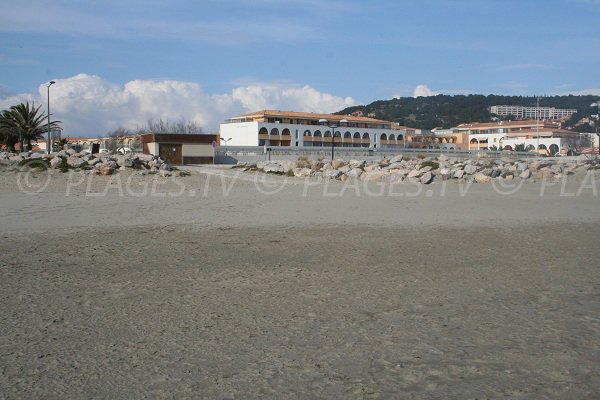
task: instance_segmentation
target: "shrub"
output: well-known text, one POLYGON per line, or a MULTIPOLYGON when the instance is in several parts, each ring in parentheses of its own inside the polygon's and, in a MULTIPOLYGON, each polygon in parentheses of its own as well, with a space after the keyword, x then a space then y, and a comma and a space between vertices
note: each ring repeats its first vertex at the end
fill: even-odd
POLYGON ((432 161, 427 161, 420 164, 419 169, 420 169, 424 167, 429 166, 434 170, 439 168, 439 163, 432 161))
POLYGON ((296 161, 296 167, 299 168, 309 168, 311 167, 311 163, 307 156, 299 156, 296 161))
POLYGON ((47 170, 49 167, 49 162, 47 159, 35 158, 28 158, 20 161, 19 161, 18 165, 21 166, 26 166, 30 168, 33 168, 41 170, 47 170))
POLYGON ((61 163, 59 166, 59 170, 64 173, 68 172, 68 171, 71 167, 68 165, 66 157, 61 157, 61 163))

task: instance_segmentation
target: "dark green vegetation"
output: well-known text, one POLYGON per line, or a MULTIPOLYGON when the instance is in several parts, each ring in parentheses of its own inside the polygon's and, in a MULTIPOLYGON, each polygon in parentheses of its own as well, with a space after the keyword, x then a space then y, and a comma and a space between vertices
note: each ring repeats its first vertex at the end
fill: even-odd
MULTIPOLYGON (((365 106, 353 106, 340 111, 336 114, 349 114, 360 112, 365 116, 396 122, 402 125, 420 129, 432 129, 436 127, 449 128, 463 123, 474 122, 486 122, 491 121, 492 116, 487 108, 494 105, 512 105, 535 106, 537 97, 508 96, 492 95, 458 95, 454 96, 444 95, 438 95, 429 97, 406 97, 389 100, 379 100, 365 106)), ((592 132, 588 124, 575 126, 581 119, 594 113, 594 110, 590 107, 591 103, 598 101, 597 96, 588 95, 584 96, 570 96, 548 96, 540 98, 540 107, 550 107, 572 109, 577 109, 578 113, 565 123, 565 127, 573 127, 578 131, 592 132)))
POLYGON ((49 165, 50 165, 48 160, 47 159, 35 158, 27 158, 22 160, 17 164, 20 166, 26 166, 33 169, 45 170, 48 169, 49 165))
MULTIPOLYGON (((46 115, 40 111, 41 106, 36 107, 33 103, 26 102, 15 105, 6 110, 0 111, 0 142, 8 148, 13 148, 15 144, 21 141, 27 143, 29 149, 31 149, 31 142, 38 139, 42 138, 47 131, 48 127, 46 123, 46 115)), ((50 124, 50 129, 57 127, 61 121, 52 121, 50 124)), ((23 143, 21 143, 20 151, 23 151, 23 143)))

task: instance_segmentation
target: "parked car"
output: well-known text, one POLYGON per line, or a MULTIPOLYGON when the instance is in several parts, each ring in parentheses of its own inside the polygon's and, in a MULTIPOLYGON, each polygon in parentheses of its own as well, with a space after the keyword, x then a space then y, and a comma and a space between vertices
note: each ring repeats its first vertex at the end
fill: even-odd
POLYGON ((129 147, 118 148, 117 152, 121 154, 129 154, 133 152, 129 147))

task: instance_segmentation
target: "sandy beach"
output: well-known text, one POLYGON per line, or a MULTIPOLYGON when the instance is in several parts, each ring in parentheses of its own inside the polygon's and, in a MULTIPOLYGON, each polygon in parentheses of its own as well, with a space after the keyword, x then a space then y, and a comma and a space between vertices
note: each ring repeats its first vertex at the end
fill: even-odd
POLYGON ((600 394, 600 291, 598 238, 600 234, 600 171, 581 173, 558 182, 516 180, 509 185, 439 182, 429 185, 341 182, 247 173, 218 167, 191 167, 190 176, 165 178, 123 172, 111 177, 49 171, 19 177, 7 168, 0 171, 0 294, 0 398, 327 398, 594 399, 600 394))

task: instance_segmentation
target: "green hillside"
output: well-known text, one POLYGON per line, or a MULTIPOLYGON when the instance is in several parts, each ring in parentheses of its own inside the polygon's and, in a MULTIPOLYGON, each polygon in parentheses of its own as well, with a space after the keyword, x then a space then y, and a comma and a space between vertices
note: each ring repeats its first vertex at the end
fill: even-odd
MULTIPOLYGON (((486 122, 491 120, 491 116, 487 108, 493 105, 512 105, 535 106, 537 97, 508 96, 492 95, 459 95, 453 96, 443 95, 426 97, 407 97, 376 101, 370 104, 350 107, 340 111, 336 114, 356 114, 396 122, 402 125, 422 129, 431 129, 437 127, 450 128, 461 123, 474 122, 486 122)), ((590 108, 591 103, 598 101, 598 97, 590 95, 580 96, 548 96, 540 98, 540 107, 550 107, 572 109, 577 109, 578 113, 569 120, 565 125, 581 131, 590 130, 587 124, 576 126, 583 117, 591 115, 595 111, 590 108)))

